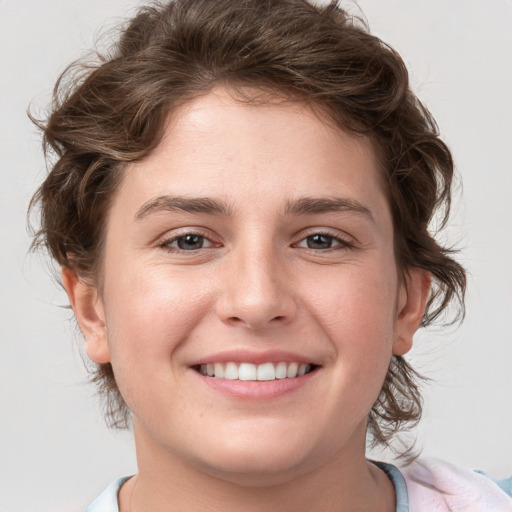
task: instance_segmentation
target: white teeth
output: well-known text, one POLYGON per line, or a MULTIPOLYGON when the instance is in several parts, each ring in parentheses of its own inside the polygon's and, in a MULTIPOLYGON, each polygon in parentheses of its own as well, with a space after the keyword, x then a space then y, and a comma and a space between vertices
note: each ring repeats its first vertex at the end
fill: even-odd
POLYGON ((222 364, 220 363, 215 363, 214 366, 214 376, 218 378, 224 378, 224 368, 222 364))
POLYGON ((233 362, 228 362, 226 365, 224 374, 224 378, 230 380, 237 380, 238 378, 238 365, 233 362))
POLYGON ((288 378, 292 378, 297 376, 298 368, 298 363, 290 363, 287 370, 287 376, 288 378))
POLYGON ((238 369, 239 379, 240 380, 248 381, 251 380, 256 380, 257 376, 257 369, 256 365, 249 363, 241 363, 238 369))
POLYGON ((226 363, 210 363, 200 365, 199 370, 202 375, 229 380, 254 381, 269 381, 277 379, 293 378, 303 376, 311 371, 311 364, 293 362, 289 363, 285 362, 272 363, 270 362, 257 365, 250 363, 242 363, 228 362, 226 363))
POLYGON ((277 379, 282 379, 286 378, 287 374, 287 366, 285 362, 279 362, 276 367, 275 374, 277 379))
POLYGON ((275 380, 276 376, 274 364, 270 363, 266 363, 258 365, 257 370, 257 381, 264 381, 275 380))

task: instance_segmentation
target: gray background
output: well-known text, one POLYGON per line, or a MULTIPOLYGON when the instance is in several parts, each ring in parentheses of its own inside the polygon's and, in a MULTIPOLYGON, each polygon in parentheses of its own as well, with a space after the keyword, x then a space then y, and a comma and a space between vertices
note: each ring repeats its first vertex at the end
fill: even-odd
MULTIPOLYGON (((443 135, 451 147, 464 182, 463 198, 458 193, 446 239, 464 249, 461 258, 469 271, 468 316, 462 328, 419 333, 412 357, 417 367, 434 381, 425 389, 426 413, 417 435, 424 454, 439 456, 468 467, 478 467, 500 477, 512 472, 512 319, 512 147, 512 3, 508 0, 495 0, 485 3, 475 0, 361 0, 359 4, 374 32, 400 51, 410 69, 413 87, 437 117, 443 135)), ((125 17, 137 2, 133 0, 0 0, 0 512, 63 511, 81 510, 112 479, 136 471, 130 434, 111 433, 105 428, 94 393, 83 368, 80 343, 68 310, 58 307, 67 303, 64 294, 52 283, 45 258, 26 255, 30 240, 25 228, 25 210, 31 194, 46 173, 37 134, 24 113, 30 101, 36 113, 43 110, 56 77, 66 64, 91 47, 99 26, 115 26, 116 17, 125 17)))

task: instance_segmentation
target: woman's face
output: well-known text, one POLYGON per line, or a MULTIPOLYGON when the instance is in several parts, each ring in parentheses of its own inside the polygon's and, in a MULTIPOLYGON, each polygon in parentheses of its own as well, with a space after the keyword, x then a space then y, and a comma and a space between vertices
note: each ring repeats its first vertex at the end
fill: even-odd
POLYGON ((86 308, 73 304, 86 336, 88 355, 98 362, 111 361, 121 393, 133 413, 138 452, 159 453, 214 475, 235 479, 265 475, 276 478, 309 471, 342 457, 363 456, 367 415, 381 388, 392 353, 406 353, 422 313, 421 298, 425 287, 413 271, 408 294, 398 278, 394 255, 392 222, 375 155, 368 140, 344 133, 296 102, 253 106, 234 101, 223 89, 218 89, 178 110, 167 125, 165 137, 155 151, 141 162, 128 166, 107 220, 102 292, 86 308))

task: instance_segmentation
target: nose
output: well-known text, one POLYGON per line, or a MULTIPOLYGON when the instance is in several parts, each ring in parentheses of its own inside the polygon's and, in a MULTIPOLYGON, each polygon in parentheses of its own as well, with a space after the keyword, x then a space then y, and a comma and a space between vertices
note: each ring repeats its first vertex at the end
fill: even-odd
POLYGON ((287 268, 285 259, 279 256, 273 249, 255 251, 247 250, 238 253, 234 252, 225 264, 221 282, 222 292, 217 302, 217 313, 223 322, 235 325, 240 325, 255 330, 274 326, 285 325, 291 322, 295 317, 297 308, 296 300, 293 293, 293 281, 287 268))

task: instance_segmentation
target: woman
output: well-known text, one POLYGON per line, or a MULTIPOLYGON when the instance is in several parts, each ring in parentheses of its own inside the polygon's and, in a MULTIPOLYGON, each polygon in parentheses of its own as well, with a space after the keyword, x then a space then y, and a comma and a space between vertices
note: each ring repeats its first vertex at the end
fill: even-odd
POLYGON ((415 372, 404 359, 418 327, 434 321, 454 299, 462 309, 466 272, 428 232, 429 221, 440 208, 448 212, 453 166, 450 152, 438 136, 434 120, 409 89, 406 68, 398 55, 333 5, 321 9, 304 1, 184 0, 141 10, 123 33, 112 57, 77 79, 59 97, 44 129, 46 145, 58 155, 55 165, 33 200, 42 207, 42 227, 38 238, 62 267, 62 280, 86 342, 87 355, 97 364, 96 380, 109 403, 111 424, 133 423, 139 470, 136 476, 115 482, 88 510, 288 510, 385 511, 466 509, 482 499, 496 510, 511 510, 511 501, 496 483, 480 475, 439 463, 417 462, 402 470, 364 458, 367 432, 375 444, 391 444, 393 434, 418 421, 422 410, 415 372))

